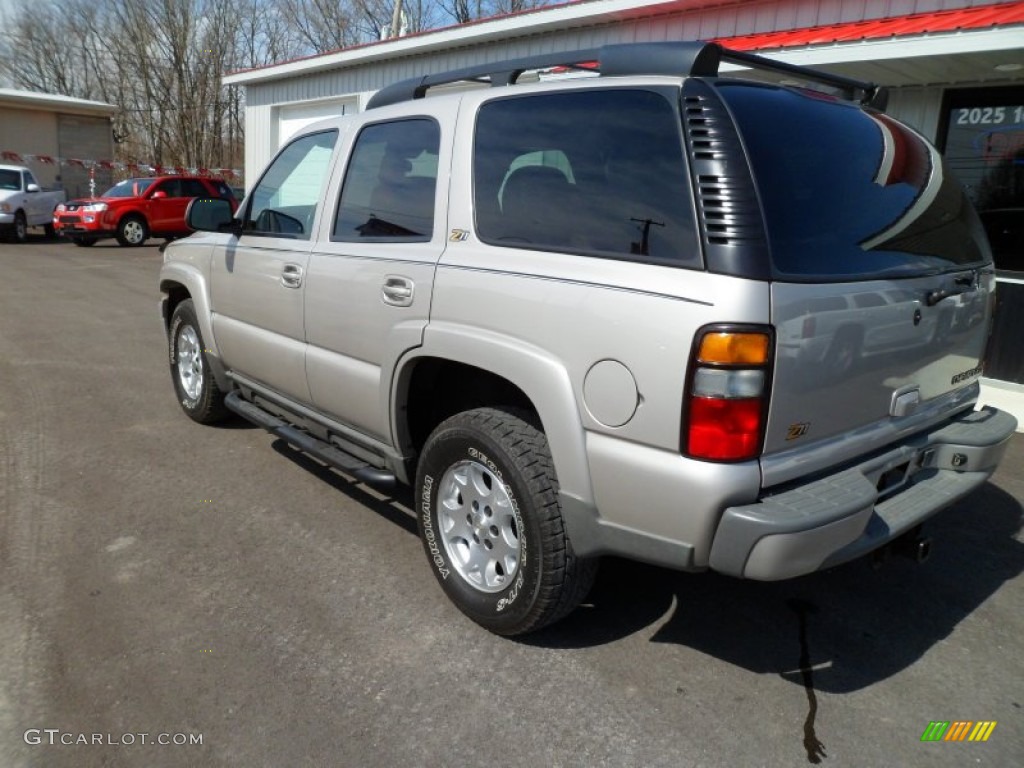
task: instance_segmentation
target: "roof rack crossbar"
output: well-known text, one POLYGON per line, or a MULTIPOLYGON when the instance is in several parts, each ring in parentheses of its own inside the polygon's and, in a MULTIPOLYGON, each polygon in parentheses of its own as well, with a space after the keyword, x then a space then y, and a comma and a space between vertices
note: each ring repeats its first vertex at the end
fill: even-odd
POLYGON ((600 48, 580 51, 543 54, 519 59, 496 62, 403 80, 387 86, 376 93, 367 104, 367 109, 389 105, 423 97, 428 89, 436 86, 461 82, 489 82, 493 85, 513 85, 525 71, 562 66, 570 66, 600 59, 600 48))
POLYGON ((841 89, 848 98, 884 107, 884 91, 874 84, 809 68, 781 62, 758 55, 726 49, 716 43, 697 41, 676 41, 670 42, 606 45, 600 48, 569 52, 551 53, 481 65, 399 81, 380 90, 368 101, 367 110, 424 97, 430 87, 461 82, 489 82, 493 86, 514 85, 525 71, 561 67, 597 72, 603 76, 640 75, 717 76, 720 62, 724 60, 745 66, 797 76, 841 89))

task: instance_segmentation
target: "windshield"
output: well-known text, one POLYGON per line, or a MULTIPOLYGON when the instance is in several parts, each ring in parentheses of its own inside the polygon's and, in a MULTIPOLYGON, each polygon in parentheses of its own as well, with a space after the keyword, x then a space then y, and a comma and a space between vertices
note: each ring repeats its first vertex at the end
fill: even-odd
POLYGON ((942 271, 992 261, 981 224, 960 183, 950 173, 938 151, 920 135, 887 115, 866 111, 855 105, 818 94, 770 86, 719 82, 720 92, 734 115, 745 142, 763 206, 775 276, 784 279, 837 280, 880 276, 895 277, 942 271))
POLYGON ((137 197, 142 195, 153 183, 155 179, 147 178, 136 178, 126 180, 118 183, 104 193, 102 197, 137 197))
POLYGON ((5 190, 20 190, 20 174, 18 171, 6 170, 0 170, 0 189, 5 190))

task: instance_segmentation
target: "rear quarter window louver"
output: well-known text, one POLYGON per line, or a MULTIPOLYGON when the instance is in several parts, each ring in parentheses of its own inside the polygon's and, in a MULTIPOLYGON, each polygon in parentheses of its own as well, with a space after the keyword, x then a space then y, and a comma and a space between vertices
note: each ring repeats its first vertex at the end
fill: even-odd
POLYGON ((698 218, 709 271, 759 278, 767 277, 770 272, 765 231, 759 201, 740 137, 728 111, 710 85, 703 81, 691 79, 683 85, 682 108, 687 150, 693 176, 698 218))

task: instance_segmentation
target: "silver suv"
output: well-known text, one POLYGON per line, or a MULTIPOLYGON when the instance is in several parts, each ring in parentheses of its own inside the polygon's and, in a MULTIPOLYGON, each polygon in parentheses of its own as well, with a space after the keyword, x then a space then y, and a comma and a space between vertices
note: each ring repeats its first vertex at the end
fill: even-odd
POLYGON ((188 213, 195 235, 167 247, 160 277, 172 379, 184 412, 202 424, 235 412, 362 482, 413 484, 416 515, 430 568, 448 597, 471 619, 499 634, 537 630, 573 610, 592 583, 598 555, 613 554, 681 570, 711 570, 768 581, 798 576, 904 541, 926 555, 921 522, 987 481, 1017 424, 997 409, 974 411, 995 286, 991 255, 979 219, 933 145, 883 112, 884 92, 871 85, 697 42, 608 47, 496 64, 397 83, 377 93, 365 113, 320 122, 286 143, 233 217, 226 201, 196 200, 188 213), (721 59, 817 84, 815 89, 718 76, 721 59), (520 75, 558 66, 581 74, 519 83, 520 75))

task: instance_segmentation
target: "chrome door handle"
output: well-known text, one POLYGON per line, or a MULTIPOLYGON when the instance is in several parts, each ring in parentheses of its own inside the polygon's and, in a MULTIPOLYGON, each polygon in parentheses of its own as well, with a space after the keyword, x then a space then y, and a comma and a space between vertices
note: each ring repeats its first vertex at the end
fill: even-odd
POLYGON ((285 287, 292 288, 301 288, 303 273, 302 267, 296 264, 287 264, 282 268, 281 282, 285 287))
POLYGON ((413 303, 414 293, 414 282, 410 279, 406 277, 397 275, 387 275, 382 290, 382 300, 387 304, 404 307, 409 306, 413 303))

